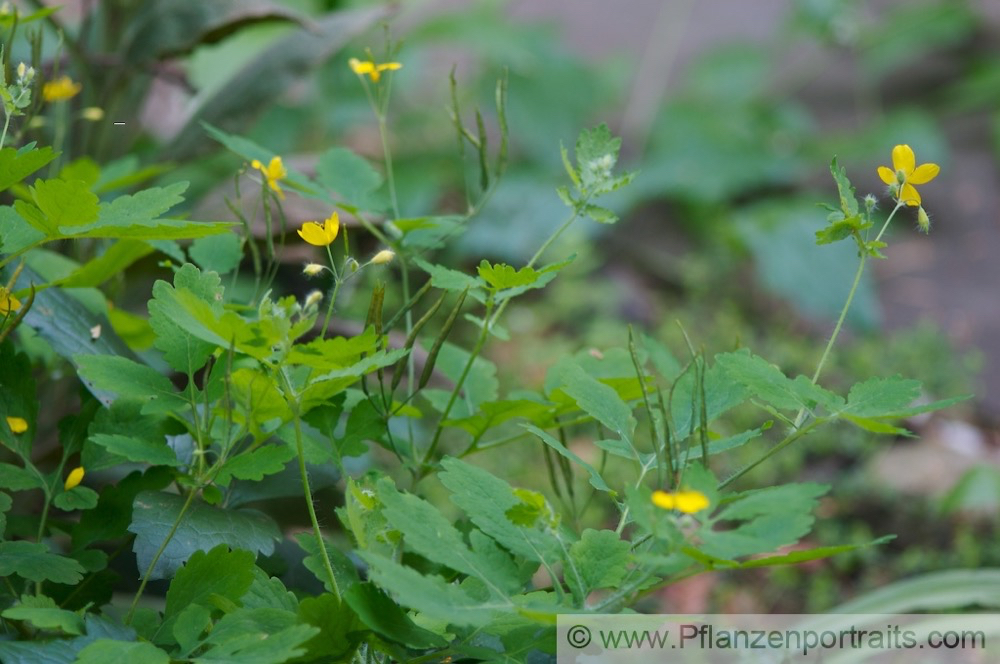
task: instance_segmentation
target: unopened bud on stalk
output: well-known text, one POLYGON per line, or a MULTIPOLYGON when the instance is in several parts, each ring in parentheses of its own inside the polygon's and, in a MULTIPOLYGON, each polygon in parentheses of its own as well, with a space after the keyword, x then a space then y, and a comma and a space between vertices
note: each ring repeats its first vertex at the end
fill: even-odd
POLYGON ((877 207, 877 198, 874 194, 869 194, 864 197, 864 203, 866 211, 870 213, 877 207))
POLYGON ((372 258, 370 262, 374 264, 379 265, 386 264, 390 262, 394 259, 395 254, 392 250, 384 249, 379 252, 372 258))
POLYGON ((325 268, 322 264, 314 263, 308 263, 303 269, 303 273, 309 276, 315 276, 321 273, 325 268))
POLYGON ((918 210, 917 220, 918 228, 922 233, 929 234, 930 222, 929 216, 921 205, 918 210))
POLYGON ((319 303, 323 298, 322 292, 318 290, 314 290, 307 294, 304 303, 304 308, 308 310, 319 303))

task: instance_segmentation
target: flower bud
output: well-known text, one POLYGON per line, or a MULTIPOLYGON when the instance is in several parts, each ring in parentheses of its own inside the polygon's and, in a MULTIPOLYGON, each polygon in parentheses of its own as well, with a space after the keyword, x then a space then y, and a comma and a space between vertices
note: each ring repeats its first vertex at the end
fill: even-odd
POLYGON ((27 67, 23 61, 17 67, 17 74, 19 79, 23 79, 26 74, 27 67))
POLYGON ((906 172, 901 169, 896 171, 895 176, 896 174, 896 181, 901 184, 905 183, 906 179, 906 172))
POLYGON ((372 258, 370 262, 374 264, 379 265, 386 264, 390 262, 394 259, 395 254, 392 250, 384 249, 379 252, 372 258))
POLYGON ((877 198, 874 194, 869 194, 864 197, 864 203, 866 211, 870 213, 877 208, 877 198))
POLYGON ((65 481, 64 488, 65 491, 69 491, 79 485, 85 475, 85 471, 83 467, 77 467, 70 472, 65 481))
POLYGON ((308 263, 303 269, 303 273, 308 276, 315 276, 321 273, 325 269, 324 265, 316 263, 308 263))
POLYGON ((357 260, 351 257, 346 260, 344 267, 349 270, 353 273, 357 272, 360 266, 357 260))
POLYGON ((314 290, 307 294, 304 303, 304 308, 309 309, 316 305, 323 299, 323 295, 321 291, 317 290, 314 290))
POLYGON ((930 217, 921 205, 918 210, 917 220, 918 228, 922 233, 928 234, 930 227, 930 217))
POLYGON ((81 110, 81 117, 89 121, 96 122, 101 121, 105 116, 103 109, 99 107, 88 107, 81 110))

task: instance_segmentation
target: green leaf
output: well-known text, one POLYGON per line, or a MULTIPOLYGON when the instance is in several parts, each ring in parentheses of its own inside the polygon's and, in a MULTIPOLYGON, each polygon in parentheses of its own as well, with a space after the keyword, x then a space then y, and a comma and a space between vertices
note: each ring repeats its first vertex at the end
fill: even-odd
POLYGON ((230 551, 228 544, 220 543, 209 551, 195 551, 186 564, 178 569, 167 592, 163 623, 158 631, 162 634, 172 634, 174 625, 182 611, 189 606, 197 604, 211 608, 215 608, 218 596, 236 603, 249 588, 254 581, 254 553, 237 549, 230 551))
POLYGON ((840 167, 835 156, 831 162, 830 168, 831 174, 837 186, 839 198, 840 207, 845 219, 849 219, 858 215, 859 209, 858 203, 855 193, 855 189, 847 177, 846 168, 840 167))
POLYGON ((175 451, 162 440, 158 441, 144 439, 121 434, 94 434, 89 440, 105 449, 110 453, 133 462, 155 465, 179 466, 183 463, 178 459, 175 451))
POLYGON ((537 436, 545 443, 554 449, 561 455, 579 465, 588 472, 591 485, 596 489, 607 492, 614 497, 618 493, 610 488, 597 470, 573 452, 564 446, 561 442, 542 430, 532 425, 523 425, 525 429, 537 436))
POLYGON ((254 580, 247 592, 242 596, 240 602, 244 608, 273 608, 296 612, 298 608, 299 602, 295 595, 287 589, 280 579, 270 576, 258 567, 253 570, 254 580))
POLYGON ((552 560, 559 543, 550 531, 529 526, 516 524, 508 517, 512 510, 522 505, 523 501, 508 483, 482 469, 452 457, 445 457, 441 463, 444 469, 438 477, 452 494, 451 500, 465 511, 473 523, 483 532, 516 555, 538 562, 552 560))
POLYGON ((335 662, 348 661, 352 652, 356 649, 361 625, 349 605, 329 592, 315 597, 308 597, 300 603, 298 611, 299 622, 319 628, 319 633, 305 644, 307 652, 304 660, 319 662, 335 662))
POLYGON ((79 374, 99 390, 104 390, 122 396, 147 402, 144 408, 147 412, 166 411, 185 408, 187 403, 176 391, 169 379, 150 367, 122 357, 103 355, 76 355, 73 359, 77 365, 79 374))
POLYGON ((286 362, 290 364, 303 364, 322 371, 327 371, 349 367, 357 362, 366 354, 370 354, 376 351, 378 340, 373 326, 369 326, 362 334, 350 338, 338 337, 327 339, 319 338, 304 344, 295 344, 287 354, 286 362))
POLYGON ((463 418, 446 420, 444 425, 458 427, 467 431, 474 437, 479 438, 488 430, 514 418, 525 418, 537 424, 542 420, 547 419, 552 407, 548 404, 526 399, 510 400, 491 401, 481 404, 474 414, 463 418))
POLYGON ((122 195, 109 202, 101 204, 99 215, 95 215, 97 221, 88 227, 69 229, 69 234, 87 233, 98 228, 111 226, 123 228, 134 226, 152 226, 163 214, 184 201, 183 193, 188 187, 188 182, 178 182, 164 188, 156 187, 142 190, 132 195, 122 195))
POLYGON ((261 481, 266 475, 271 475, 282 472, 286 464, 295 456, 295 452, 288 446, 279 445, 266 445, 255 450, 235 456, 226 461, 219 470, 215 479, 216 483, 222 486, 228 486, 232 478, 247 480, 261 481))
POLYGON ((98 493, 88 487, 78 486, 69 491, 65 491, 55 496, 52 504, 60 510, 66 511, 89 510, 95 508, 98 502, 98 493))
POLYGON ((728 374, 731 380, 747 387, 755 396, 779 409, 793 410, 804 408, 811 411, 819 404, 831 412, 843 406, 844 400, 839 396, 813 383, 802 375, 793 380, 784 375, 778 367, 757 356, 751 354, 745 348, 735 352, 719 354, 715 358, 716 363, 728 374))
POLYGON ((829 244, 850 237, 855 233, 863 229, 865 225, 860 215, 856 215, 851 217, 834 221, 827 227, 815 232, 817 245, 829 244))
POLYGON ((520 583, 516 576, 516 570, 499 568, 469 548, 456 528, 436 508, 417 496, 399 493, 390 479, 384 479, 378 485, 378 496, 385 507, 383 513, 390 523, 402 533, 405 545, 427 559, 481 580, 494 597, 506 597, 519 589, 520 583))
MULTIPOLYGON (((477 411, 480 405, 497 399, 499 388, 496 365, 482 356, 477 356, 473 361, 464 382, 461 392, 462 399, 455 403, 452 412, 456 417, 464 417, 477 411)), ((445 342, 441 345, 434 369, 453 382, 457 382, 464 371, 470 356, 469 352, 449 342, 445 342)), ((444 404, 438 403, 439 409, 443 409, 444 404)), ((430 343, 424 345, 430 350, 430 343)))
POLYGON ((320 633, 320 629, 310 625, 298 624, 294 613, 270 608, 238 609, 222 617, 206 638, 206 644, 216 644, 195 661, 206 662, 238 662, 248 664, 282 664, 295 659, 306 653, 305 643, 320 633))
POLYGON ((203 269, 214 271, 220 274, 228 274, 239 266, 243 256, 242 243, 241 238, 233 232, 207 236, 196 239, 189 249, 190 258, 203 269))
POLYGON ((919 397, 921 389, 920 381, 895 376, 891 378, 874 377, 853 386, 849 392, 846 406, 839 412, 857 417, 867 418, 885 416, 903 410, 919 397))
MULTIPOLYGON (((197 550, 209 550, 222 543, 270 556, 274 549, 274 543, 281 538, 280 532, 271 518, 254 510, 228 510, 196 503, 192 503, 154 567, 150 579, 168 578, 197 550)), ((139 568, 145 570, 172 528, 186 500, 180 495, 144 490, 136 496, 133 507, 133 519, 127 530, 137 535, 132 549, 136 554, 139 568)))
POLYGON ((413 262, 431 276, 432 286, 444 290, 460 292, 469 289, 470 293, 475 293, 483 288, 485 284, 481 279, 468 275, 462 272, 427 262, 419 258, 414 258, 413 262))
POLYGON ((5 230, 0 239, 0 251, 7 254, 12 254, 27 248, 46 239, 46 234, 29 223, 11 206, 0 206, 0 226, 5 230))
POLYGON ((731 560, 741 556, 774 551, 780 547, 793 544, 810 531, 814 520, 813 511, 817 504, 818 498, 827 492, 829 487, 825 485, 807 483, 782 485, 747 493, 726 506, 711 521, 744 521, 740 525, 722 531, 703 528, 699 531, 700 542, 698 549, 704 553, 719 559, 731 560))
POLYGON ((26 146, 20 149, 16 149, 12 147, 6 147, 0 150, 0 193, 14 184, 23 181, 27 176, 41 168, 50 162, 57 156, 50 146, 39 148, 26 146))
POLYGON ((584 600, 594 589, 618 587, 625 577, 630 556, 630 543, 611 530, 602 530, 584 529, 580 539, 570 547, 570 562, 564 569, 564 578, 576 597, 584 600))
POLYGON ((19 491, 35 489, 39 489, 44 486, 41 479, 38 476, 24 468, 5 463, 0 463, 0 487, 7 491, 19 491))
POLYGON ((877 419, 860 417, 849 415, 841 415, 846 419, 860 428, 866 431, 874 433, 906 436, 911 435, 909 431, 903 428, 894 426, 882 420, 877 419))
POLYGON ((577 365, 567 365, 561 373, 563 391, 574 399, 582 410, 626 441, 631 443, 636 423, 631 410, 622 400, 614 389, 592 377, 577 365))
POLYGON ((49 630, 57 630, 66 634, 79 635, 84 634, 84 622, 80 615, 74 612, 58 608, 54 600, 45 596, 34 596, 26 595, 21 597, 20 604, 7 609, 0 613, 0 617, 10 620, 24 621, 38 629, 49 630))
MULTIPOLYGON (((334 573, 335 579, 342 594, 360 582, 357 571, 351 560, 328 540, 324 540, 324 545, 334 573)), ((304 566, 315 575, 317 579, 321 581, 328 592, 334 592, 329 582, 329 577, 322 559, 318 543, 313 533, 303 533, 297 535, 295 539, 299 545, 307 554, 303 561, 304 566)))
POLYGON ((538 278, 539 272, 530 267, 524 267, 518 270, 504 263, 492 264, 484 258, 478 268, 478 275, 494 290, 500 290, 533 284, 538 278))
POLYGON ((420 650, 445 647, 447 643, 441 636, 416 625, 410 617, 380 589, 370 583, 359 583, 344 594, 344 599, 367 627, 387 640, 400 643, 408 647, 420 650))
POLYGON ((65 278, 57 280, 54 284, 69 288, 92 287, 100 286, 109 279, 124 272, 127 267, 154 251, 153 247, 142 241, 125 239, 116 241, 99 256, 87 262, 65 278))
POLYGON ((606 224, 614 224, 620 219, 614 212, 604 207, 592 204, 588 204, 583 210, 584 213, 593 220, 599 223, 606 224))
POLYGON ((170 471, 164 467, 148 469, 144 474, 137 471, 131 473, 117 483, 104 486, 101 490, 96 508, 83 513, 72 531, 73 550, 80 550, 97 541, 118 539, 125 536, 132 519, 132 508, 135 496, 142 491, 163 489, 175 479, 170 471))
POLYGON ((316 167, 317 180, 326 188, 340 194, 342 201, 356 208, 373 211, 382 211, 386 204, 373 195, 382 185, 383 181, 381 174, 372 167, 368 161, 346 148, 338 147, 329 150, 320 157, 316 167))
POLYGON ((483 626, 493 619, 497 611, 511 611, 514 605, 504 601, 482 602, 469 596, 461 586, 448 583, 438 575, 424 575, 417 571, 371 551, 359 551, 358 555, 369 565, 369 576, 380 586, 394 595, 397 602, 436 619, 458 626, 483 626))
POLYGON ((66 584, 74 584, 79 583, 85 570, 76 560, 51 553, 45 544, 19 540, 0 542, 0 577, 15 574, 27 580, 38 582, 49 581, 66 584))
POLYGON ((64 230, 68 233, 72 233, 79 227, 84 227, 98 218, 98 197, 91 192, 89 187, 85 182, 77 180, 65 181, 57 178, 46 180, 37 180, 30 189, 37 209, 44 217, 44 228, 39 228, 51 236, 62 235, 64 230))
MULTIPOLYGON (((705 370, 703 379, 704 395, 695 378, 695 367, 691 366, 681 375, 675 381, 669 396, 668 406, 672 417, 675 437, 682 442, 699 427, 701 416, 702 400, 704 396, 706 420, 711 422, 730 409, 744 402, 748 396, 748 390, 741 384, 733 381, 721 365, 714 364, 705 370)), ((664 399, 669 394, 664 391, 664 399)))
POLYGON ((162 280, 155 281, 152 291, 153 297, 148 304, 150 325, 157 335, 153 345, 164 353, 164 358, 173 369, 191 375, 205 364, 217 346, 196 337, 181 327, 173 317, 178 313, 173 305, 175 292, 180 289, 186 289, 205 302, 214 313, 221 314, 223 293, 218 274, 210 272, 201 273, 194 265, 186 263, 175 273, 173 286, 162 280))
POLYGON ((798 564, 805 562, 827 558, 839 554, 883 544, 893 540, 896 536, 888 535, 867 543, 856 545, 844 545, 823 547, 794 551, 787 554, 757 558, 739 563, 739 569, 743 569, 772 566, 798 564))
POLYGON ((107 639, 98 639, 85 647, 81 650, 73 664, 133 664, 138 661, 147 664, 168 664, 171 660, 168 654, 150 643, 141 641, 130 642, 107 639))

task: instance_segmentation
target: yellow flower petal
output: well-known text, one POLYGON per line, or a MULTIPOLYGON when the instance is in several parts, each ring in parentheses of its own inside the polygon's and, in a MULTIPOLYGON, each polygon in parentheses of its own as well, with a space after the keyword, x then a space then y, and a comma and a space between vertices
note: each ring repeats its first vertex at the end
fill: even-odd
POLYGON ((920 195, 917 191, 909 182, 903 184, 901 188, 899 200, 911 206, 916 206, 920 205, 921 201, 920 195))
POLYGON ((348 62, 349 65, 354 72, 359 75, 371 74, 375 69, 374 63, 370 61, 361 61, 355 58, 350 58, 348 62))
POLYGON ((673 510, 677 510, 687 514, 692 514, 707 508, 710 504, 709 500, 702 492, 689 490, 688 491, 672 492, 655 491, 652 496, 652 501, 654 505, 663 509, 673 510))
POLYGON ((335 212, 329 218, 324 221, 323 225, 313 221, 305 222, 301 228, 297 231, 301 238, 308 243, 315 246, 328 246, 336 239, 339 233, 339 214, 335 212))
POLYGON ((931 163, 925 163, 916 168, 906 180, 911 184, 918 185, 927 183, 936 177, 940 173, 940 168, 937 164, 931 163))
POLYGON ((84 477, 85 471, 83 467, 77 467, 70 472, 64 484, 64 489, 68 491, 78 486, 84 477))
POLYGON ((378 64, 376 68, 378 72, 389 70, 398 70, 402 68, 402 64, 397 62, 390 62, 388 63, 378 64))
POLYGON ((6 418, 7 425, 14 434, 21 434, 28 430, 28 424, 26 420, 20 417, 8 416, 6 418))
POLYGON ((269 188, 273 190, 280 199, 284 200, 285 196, 282 190, 278 184, 278 181, 287 177, 287 171, 284 166, 280 156, 274 156, 266 167, 257 159, 252 160, 251 167, 260 171, 264 176, 269 188))
POLYGON ((885 183, 889 185, 895 184, 897 182, 895 172, 887 167, 883 166, 878 166, 878 174, 881 180, 885 183))
POLYGON ((893 165, 894 170, 898 171, 902 170, 908 178, 915 168, 915 158, 913 150, 906 144, 894 146, 892 153, 893 165))

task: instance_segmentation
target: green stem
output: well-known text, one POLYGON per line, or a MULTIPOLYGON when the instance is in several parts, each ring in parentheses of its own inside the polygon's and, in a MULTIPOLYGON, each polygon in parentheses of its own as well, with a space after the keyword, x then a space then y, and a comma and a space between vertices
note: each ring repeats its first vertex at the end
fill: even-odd
POLYGON ((315 510, 313 497, 310 487, 305 459, 303 442, 298 405, 293 404, 293 418, 296 441, 296 449, 301 480, 311 523, 325 569, 329 577, 331 590, 339 603, 341 600, 341 593, 332 566, 320 528, 315 510))
POLYGON ((193 488, 189 493, 184 503, 169 532, 155 554, 145 572, 125 620, 125 626, 130 625, 140 599, 152 573, 158 561, 175 534, 186 512, 189 508, 198 490, 193 488))
MULTIPOLYGON (((812 384, 816 384, 841 330, 858 288, 868 257, 868 253, 862 250, 856 275, 833 332, 818 363, 811 380, 812 384)), ((904 203, 898 202, 873 242, 878 242, 888 228, 889 224, 904 203)), ((803 407, 797 414, 793 424, 793 428, 799 428, 806 415, 806 411, 803 407)))
POLYGON ((383 151, 386 173, 386 178, 389 190, 393 214, 394 219, 399 219, 400 215, 395 184, 394 178, 391 152, 388 141, 388 134, 385 115, 381 112, 377 112, 379 132, 383 151))
POLYGON ((5 120, 2 132, 0 135, 0 149, 3 148, 11 117, 10 114, 5 113, 5 120))
POLYGON ((718 485, 719 490, 723 489, 772 456, 808 433, 825 420, 821 418, 812 421, 810 424, 803 428, 796 427, 793 432, 757 459, 734 473, 718 485))
POLYGON ((417 479, 422 478, 429 462, 437 448, 446 421, 454 405, 475 360, 484 346, 489 333, 489 322, 494 302, 490 298, 487 302, 487 309, 484 316, 484 320, 479 337, 452 391, 448 402, 438 421, 432 441, 425 454, 417 479))

